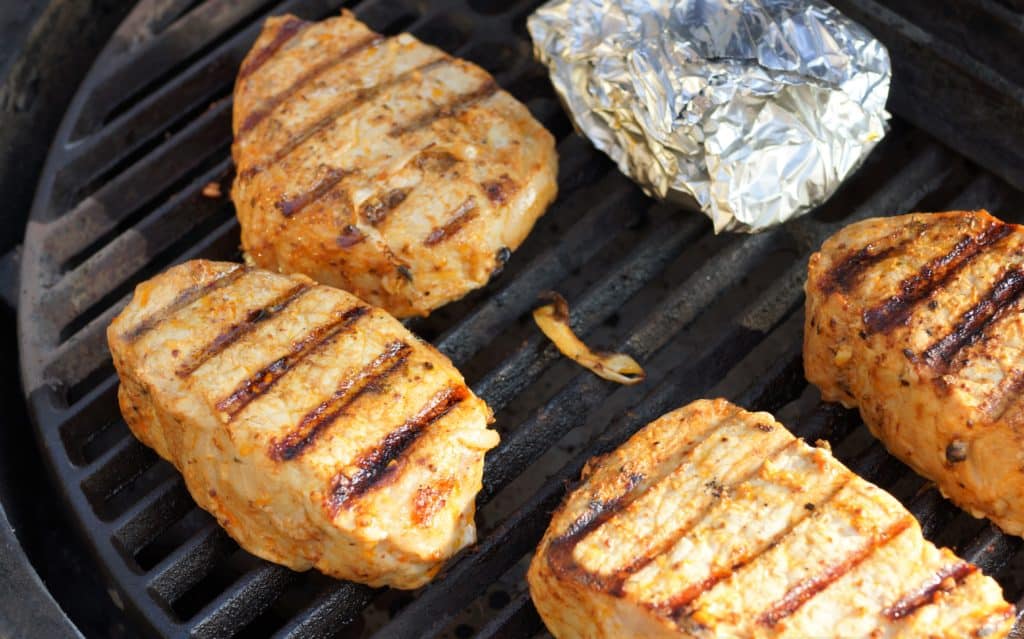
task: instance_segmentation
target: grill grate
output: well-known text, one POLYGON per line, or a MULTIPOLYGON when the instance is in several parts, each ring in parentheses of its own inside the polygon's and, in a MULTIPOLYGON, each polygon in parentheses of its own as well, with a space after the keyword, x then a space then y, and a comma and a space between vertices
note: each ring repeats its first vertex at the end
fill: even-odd
MULTIPOLYGON (((828 438, 840 459, 894 493, 916 514, 930 539, 953 547, 999 579, 1011 601, 1024 595, 1022 542, 960 512, 871 440, 855 414, 821 402, 801 373, 802 290, 807 257, 826 236, 853 220, 909 210, 985 206, 1005 216, 1024 200, 1014 189, 910 125, 922 126, 1020 188, 1021 145, 999 118, 1024 111, 1020 75, 989 42, 964 50, 948 47, 896 12, 916 18, 908 2, 881 9, 871 0, 842 0, 838 6, 877 30, 893 50, 897 74, 893 102, 901 120, 865 165, 819 212, 776 230, 750 237, 710 235, 707 220, 650 201, 569 126, 540 66, 532 61, 524 20, 536 3, 487 0, 337 2, 329 0, 145 1, 129 16, 83 83, 52 148, 26 235, 19 316, 22 371, 41 444, 82 529, 123 601, 150 634, 199 637, 430 636, 528 637, 544 631, 522 583, 523 563, 546 527, 550 513, 589 457, 611 449, 661 413, 701 396, 726 396, 752 408, 770 410, 806 439, 828 438), (389 592, 292 571, 250 557, 192 503, 177 472, 132 438, 117 410, 115 378, 103 333, 139 281, 189 258, 238 259, 238 229, 229 200, 202 197, 202 186, 216 180, 226 194, 230 181, 230 93, 237 68, 266 15, 289 11, 309 19, 322 19, 344 5, 384 34, 405 30, 483 65, 557 135, 560 160, 560 198, 490 286, 409 326, 447 353, 496 412, 503 442, 488 456, 479 504, 480 543, 456 559, 436 581, 415 594, 389 592), (539 292, 554 287, 572 302, 574 326, 582 336, 635 355, 648 369, 649 381, 639 387, 620 388, 569 365, 534 329, 528 314, 539 292), (974 80, 997 102, 995 112, 969 111, 974 135, 960 147, 946 116, 964 104, 951 100, 934 113, 915 100, 935 86, 899 79, 923 75, 915 64, 940 49, 931 70, 953 67, 958 88, 974 80)), ((991 21, 1007 32, 1024 33, 1024 18, 995 0, 955 3, 968 17, 991 21)))

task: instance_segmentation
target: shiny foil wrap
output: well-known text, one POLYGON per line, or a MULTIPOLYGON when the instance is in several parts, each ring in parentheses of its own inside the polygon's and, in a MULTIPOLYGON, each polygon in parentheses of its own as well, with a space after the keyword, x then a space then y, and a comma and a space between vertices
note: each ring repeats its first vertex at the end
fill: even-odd
POLYGON ((651 195, 676 201, 695 203, 713 220, 715 230, 757 231, 799 215, 827 199, 885 134, 888 115, 884 109, 891 75, 888 52, 869 32, 827 4, 812 0, 552 0, 528 18, 537 57, 548 66, 555 87, 578 128, 651 195))

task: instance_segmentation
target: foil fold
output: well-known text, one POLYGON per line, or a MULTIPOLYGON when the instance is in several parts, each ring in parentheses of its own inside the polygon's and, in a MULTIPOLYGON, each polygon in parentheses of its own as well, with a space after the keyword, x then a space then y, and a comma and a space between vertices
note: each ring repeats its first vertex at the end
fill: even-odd
POLYGON ((652 196, 697 205, 713 222, 715 230, 758 231, 803 214, 828 198, 885 134, 888 115, 885 108, 891 74, 888 52, 868 31, 819 0, 550 0, 527 19, 536 55, 548 68, 555 88, 579 130, 652 196))

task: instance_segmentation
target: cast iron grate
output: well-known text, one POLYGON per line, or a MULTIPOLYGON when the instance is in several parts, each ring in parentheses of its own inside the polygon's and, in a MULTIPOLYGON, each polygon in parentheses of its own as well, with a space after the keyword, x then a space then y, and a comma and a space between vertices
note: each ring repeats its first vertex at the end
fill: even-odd
MULTIPOLYGON (((799 368, 805 259, 827 235, 853 220, 911 210, 986 206, 1012 221, 1023 222, 1022 194, 902 120, 854 178, 816 214, 757 237, 712 236, 706 219, 651 202, 570 127, 540 66, 532 61, 524 20, 536 3, 489 0, 416 1, 244 0, 198 3, 188 0, 145 0, 127 19, 84 81, 52 148, 25 239, 19 317, 22 372, 41 443, 77 520, 127 607, 151 634, 194 637, 431 636, 528 637, 543 631, 522 582, 523 565, 562 494, 588 457, 614 447, 653 417, 697 397, 721 395, 775 414, 806 439, 827 438, 840 458, 894 493, 915 512, 931 539, 950 545, 999 579, 1012 601, 1024 595, 1022 542, 958 511, 870 439, 854 414, 820 402, 799 368), (480 542, 451 563, 435 582, 414 594, 383 591, 287 570, 247 555, 190 499, 178 474, 132 437, 121 419, 103 331, 138 283, 174 263, 195 257, 238 259, 238 230, 228 198, 203 197, 203 186, 216 181, 226 193, 230 184, 230 94, 235 72, 266 15, 290 11, 310 20, 329 16, 345 4, 378 31, 413 33, 489 69, 556 134, 560 159, 560 198, 507 267, 488 287, 410 326, 449 355, 496 412, 503 443, 488 456, 479 506, 480 542), (650 380, 639 387, 620 388, 575 369, 538 335, 528 315, 539 291, 557 288, 572 301, 574 326, 596 343, 628 351, 646 364, 650 380)), ((868 0, 849 0, 841 8, 892 37, 897 71, 922 50, 919 27, 868 0)), ((1018 69, 987 67, 988 45, 935 59, 975 74, 1006 104, 1022 107, 1018 69)), ((991 118, 981 135, 966 144, 970 156, 1020 187, 1019 163, 1004 166, 1006 141, 977 150, 976 140, 1000 136, 991 118)), ((914 104, 914 85, 893 90, 897 113, 952 144, 949 126, 914 104)), ((1023 20, 995 0, 976 0, 966 10, 1020 36, 1023 20)))

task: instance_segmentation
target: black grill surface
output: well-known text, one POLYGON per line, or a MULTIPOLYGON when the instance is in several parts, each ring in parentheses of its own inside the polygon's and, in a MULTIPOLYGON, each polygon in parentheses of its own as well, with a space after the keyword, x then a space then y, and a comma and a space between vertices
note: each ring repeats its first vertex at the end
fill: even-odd
POLYGON ((749 408, 770 410, 806 440, 827 439, 840 459, 902 500, 919 518, 929 539, 950 546, 1000 581, 1012 602, 1024 595, 1024 558, 1020 541, 960 512, 871 439, 855 413, 824 403, 803 378, 801 358, 805 261, 825 237, 854 220, 915 210, 986 207, 1009 221, 1024 222, 1023 166, 1024 78, 1014 60, 1024 39, 1024 16, 1012 0, 949 1, 947 23, 902 1, 884 7, 868 0, 841 0, 838 6, 882 36, 894 55, 893 128, 859 172, 815 214, 757 236, 712 235, 707 219, 649 200, 570 127, 541 67, 533 61, 524 19, 537 3, 488 0, 334 2, 330 0, 234 1, 144 0, 125 21, 83 82, 50 152, 25 239, 19 311, 22 374, 39 441, 74 516, 124 605, 147 635, 211 637, 428 636, 529 637, 544 631, 526 593, 523 570, 557 503, 589 457, 611 449, 653 418, 700 396, 725 396, 749 408), (227 197, 205 197, 203 187, 217 181, 226 195, 232 180, 230 118, 233 76, 267 15, 290 12, 311 20, 330 16, 342 6, 387 35, 405 30, 487 68, 558 137, 561 196, 503 272, 483 290, 408 326, 446 352, 495 411, 502 442, 487 458, 478 514, 480 542, 451 562, 435 582, 414 593, 380 590, 287 570, 245 554, 190 498, 178 473, 132 437, 117 410, 115 377, 105 342, 105 328, 140 281, 189 258, 238 259, 238 225, 227 197), (554 288, 570 299, 576 331, 593 343, 630 352, 647 367, 648 382, 628 389, 603 381, 565 361, 535 328, 529 313, 540 292, 554 288), (991 25, 1008 43, 967 42, 957 20, 991 25))

